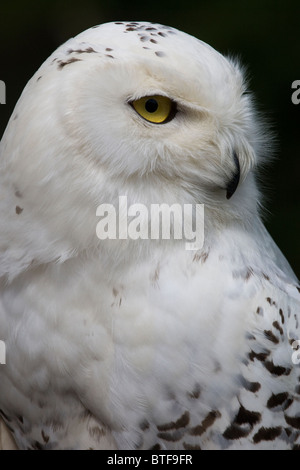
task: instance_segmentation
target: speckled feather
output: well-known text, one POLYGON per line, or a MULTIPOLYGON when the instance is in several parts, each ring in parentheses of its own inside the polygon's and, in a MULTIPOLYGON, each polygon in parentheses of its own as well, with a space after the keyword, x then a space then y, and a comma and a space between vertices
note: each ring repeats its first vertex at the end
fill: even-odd
MULTIPOLYGON (((15 108, 0 146, 0 339, 6 342, 7 364, 0 366, 0 414, 20 449, 300 449, 300 366, 292 362, 292 342, 300 338, 300 286, 290 267, 264 227, 259 216, 260 198, 254 174, 268 156, 268 136, 256 115, 239 65, 200 41, 170 27, 144 22, 117 22, 93 27, 62 45, 44 63, 29 82, 15 108), (119 195, 127 195, 129 203, 205 203, 205 239, 203 247, 196 252, 184 250, 184 240, 98 240, 96 236, 96 208, 101 202, 117 204, 119 195), (168 96, 179 106, 175 118, 164 125, 154 125, 141 118, 128 103, 135 99, 156 94, 168 96)), ((2 423, 0 427, 0 448, 11 447, 2 423)))

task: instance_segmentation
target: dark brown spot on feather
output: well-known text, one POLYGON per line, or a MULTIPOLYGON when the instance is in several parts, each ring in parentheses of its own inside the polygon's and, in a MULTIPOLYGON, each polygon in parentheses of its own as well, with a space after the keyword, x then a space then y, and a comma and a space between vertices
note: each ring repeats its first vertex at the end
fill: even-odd
POLYGON ((261 414, 258 412, 250 411, 245 408, 241 405, 238 413, 235 418, 233 423, 239 425, 245 424, 249 424, 251 427, 255 424, 259 422, 261 419, 261 414))
POLYGON ((157 41, 153 39, 150 39, 150 43, 151 42, 155 44, 157 44, 157 41))
POLYGON ((264 330, 264 334, 268 340, 274 343, 274 344, 278 344, 279 342, 278 338, 275 336, 271 330, 264 330))
POLYGON ((282 309, 280 307, 279 312, 281 319, 282 324, 284 324, 284 317, 282 309))
POLYGON ((182 437, 183 435, 183 431, 179 430, 177 430, 172 433, 164 432, 159 432, 157 435, 158 438, 171 442, 175 442, 179 441, 182 437))
POLYGON ((114 50, 111 48, 106 48, 105 50, 109 52, 114 50))
POLYGON ((183 448, 186 450, 201 450, 201 447, 198 445, 192 445, 185 442, 183 442, 183 448))
POLYGON ((158 36, 159 35, 163 37, 166 37, 166 34, 161 32, 158 32, 158 36))
POLYGON ((60 70, 67 65, 78 61, 80 61, 82 60, 74 57, 71 58, 65 61, 59 60, 58 63, 58 67, 60 70))
POLYGON ((22 195, 20 191, 18 190, 15 191, 15 196, 19 198, 22 198, 22 195))
POLYGON ((253 442, 256 443, 263 441, 272 441, 280 435, 282 431, 282 427, 277 427, 269 428, 261 427, 258 431, 253 437, 253 442))
POLYGON ((261 384, 257 382, 249 382, 249 389, 247 389, 251 392, 255 393, 260 390, 261 386, 261 384))
POLYGON ((114 59, 114 56, 107 54, 106 55, 105 53, 106 57, 114 59))
POLYGON ((74 53, 80 54, 85 53, 96 53, 96 51, 91 47, 89 47, 85 49, 70 49, 66 52, 69 54, 74 53))
POLYGON ((290 417, 286 415, 285 414, 285 419, 287 423, 288 424, 294 428, 299 429, 300 429, 300 417, 290 417))
POLYGON ((272 325, 279 331, 282 336, 283 334, 283 330, 277 321, 274 321, 272 325))
POLYGON ((257 314, 262 316, 263 314, 263 308, 261 307, 257 307, 256 314, 257 312, 257 314))
POLYGON ((253 360, 256 359, 260 361, 264 362, 269 355, 270 353, 270 351, 263 352, 259 353, 257 353, 251 350, 251 352, 249 354, 249 358, 251 361, 255 361, 253 360))
POLYGON ((178 429, 187 426, 188 422, 189 424, 190 416, 188 411, 187 411, 183 413, 183 414, 177 421, 168 423, 163 425, 157 425, 157 429, 160 431, 167 431, 173 429, 178 429))
POLYGON ((89 47, 85 49, 84 52, 87 53, 94 53, 98 52, 96 51, 91 47, 89 47))
POLYGON ((242 384, 245 389, 253 393, 256 393, 261 388, 261 384, 257 382, 251 382, 246 379, 245 379, 242 375, 240 379, 242 384))
POLYGON ((266 299, 268 303, 272 306, 278 307, 277 306, 277 305, 275 301, 274 301, 269 297, 266 298, 266 299))
POLYGON ((16 206, 15 210, 18 215, 22 213, 23 212, 23 208, 22 208, 18 206, 16 206))
POLYGON ((281 366, 275 366, 273 362, 271 361, 266 361, 264 364, 265 368, 272 374, 277 376, 286 375, 286 376, 290 374, 291 370, 290 368, 286 368, 281 366))
POLYGON ((149 448, 151 449, 148 450, 160 450, 161 448, 160 444, 156 443, 158 444, 156 444, 149 448))
POLYGON ((221 413, 218 411, 213 410, 205 417, 201 424, 190 429, 189 433, 194 436, 201 436, 209 427, 213 425, 213 424, 217 418, 221 417, 221 413))
POLYGON ((223 434, 223 437, 228 440, 233 440, 245 437, 250 433, 251 429, 244 429, 234 423, 227 428, 223 434))
POLYGON ((288 394, 287 392, 284 392, 276 394, 272 394, 267 403, 267 407, 270 408, 270 409, 283 404, 287 399, 288 398, 288 394))

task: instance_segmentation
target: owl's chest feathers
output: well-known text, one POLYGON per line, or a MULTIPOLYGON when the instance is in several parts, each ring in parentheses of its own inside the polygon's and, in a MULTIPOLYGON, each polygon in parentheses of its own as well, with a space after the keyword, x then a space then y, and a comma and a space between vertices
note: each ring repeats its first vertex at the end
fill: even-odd
POLYGON ((131 408, 134 422, 142 416, 145 408, 159 412, 156 402, 157 393, 174 409, 174 393, 182 402, 188 394, 197 393, 199 386, 207 391, 206 408, 211 400, 224 400, 231 395, 234 381, 228 379, 237 368, 239 359, 245 347, 244 334, 252 308, 243 304, 251 301, 257 289, 254 282, 233 275, 232 266, 221 259, 217 251, 188 252, 183 251, 166 258, 159 256, 151 261, 146 261, 108 278, 109 273, 101 268, 100 260, 73 260, 68 263, 37 270, 27 277, 26 284, 21 278, 7 290, 3 298, 5 303, 14 309, 8 321, 18 321, 20 329, 13 348, 30 362, 33 356, 40 358, 41 375, 33 371, 27 375, 27 385, 44 394, 45 380, 50 390, 60 395, 61 390, 70 389, 82 397, 87 408, 109 421, 122 423, 122 416, 131 408))

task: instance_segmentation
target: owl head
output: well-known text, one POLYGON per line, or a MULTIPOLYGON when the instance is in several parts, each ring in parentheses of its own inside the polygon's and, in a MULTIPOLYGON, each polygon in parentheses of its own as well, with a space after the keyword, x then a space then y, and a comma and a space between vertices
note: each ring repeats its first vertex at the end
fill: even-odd
POLYGON ((205 43, 173 28, 146 22, 116 22, 93 27, 66 42, 51 55, 34 75, 25 88, 11 118, 1 143, 1 156, 3 191, 2 211, 12 207, 6 230, 21 233, 27 249, 26 262, 32 258, 32 250, 41 258, 47 245, 47 257, 64 259, 77 250, 82 250, 95 244, 95 209, 101 203, 117 203, 118 195, 126 195, 131 203, 204 203, 216 222, 241 219, 250 221, 257 208, 258 196, 253 174, 262 157, 262 133, 244 82, 242 69, 235 60, 227 59, 205 43))

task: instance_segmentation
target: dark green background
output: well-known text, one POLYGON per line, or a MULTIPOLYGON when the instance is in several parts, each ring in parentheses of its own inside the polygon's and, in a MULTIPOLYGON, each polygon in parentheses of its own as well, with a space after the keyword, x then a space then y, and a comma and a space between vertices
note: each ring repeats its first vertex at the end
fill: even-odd
POLYGON ((224 54, 237 55, 248 68, 251 89, 255 94, 258 108, 271 120, 277 139, 274 163, 263 172, 266 213, 265 222, 273 237, 286 256, 300 278, 299 221, 300 203, 299 184, 300 170, 299 155, 300 105, 293 105, 291 101, 292 90, 291 85, 294 80, 300 80, 300 1, 282 1, 254 0, 250 2, 234 0, 224 1, 213 0, 159 1, 115 0, 109 1, 91 0, 55 1, 30 0, 20 1, 0 2, 0 40, 1 60, 0 79, 7 83, 7 104, 0 107, 0 137, 3 132, 15 104, 26 82, 52 51, 70 37, 93 25, 114 20, 146 20, 163 23, 183 30, 205 41, 224 54))

